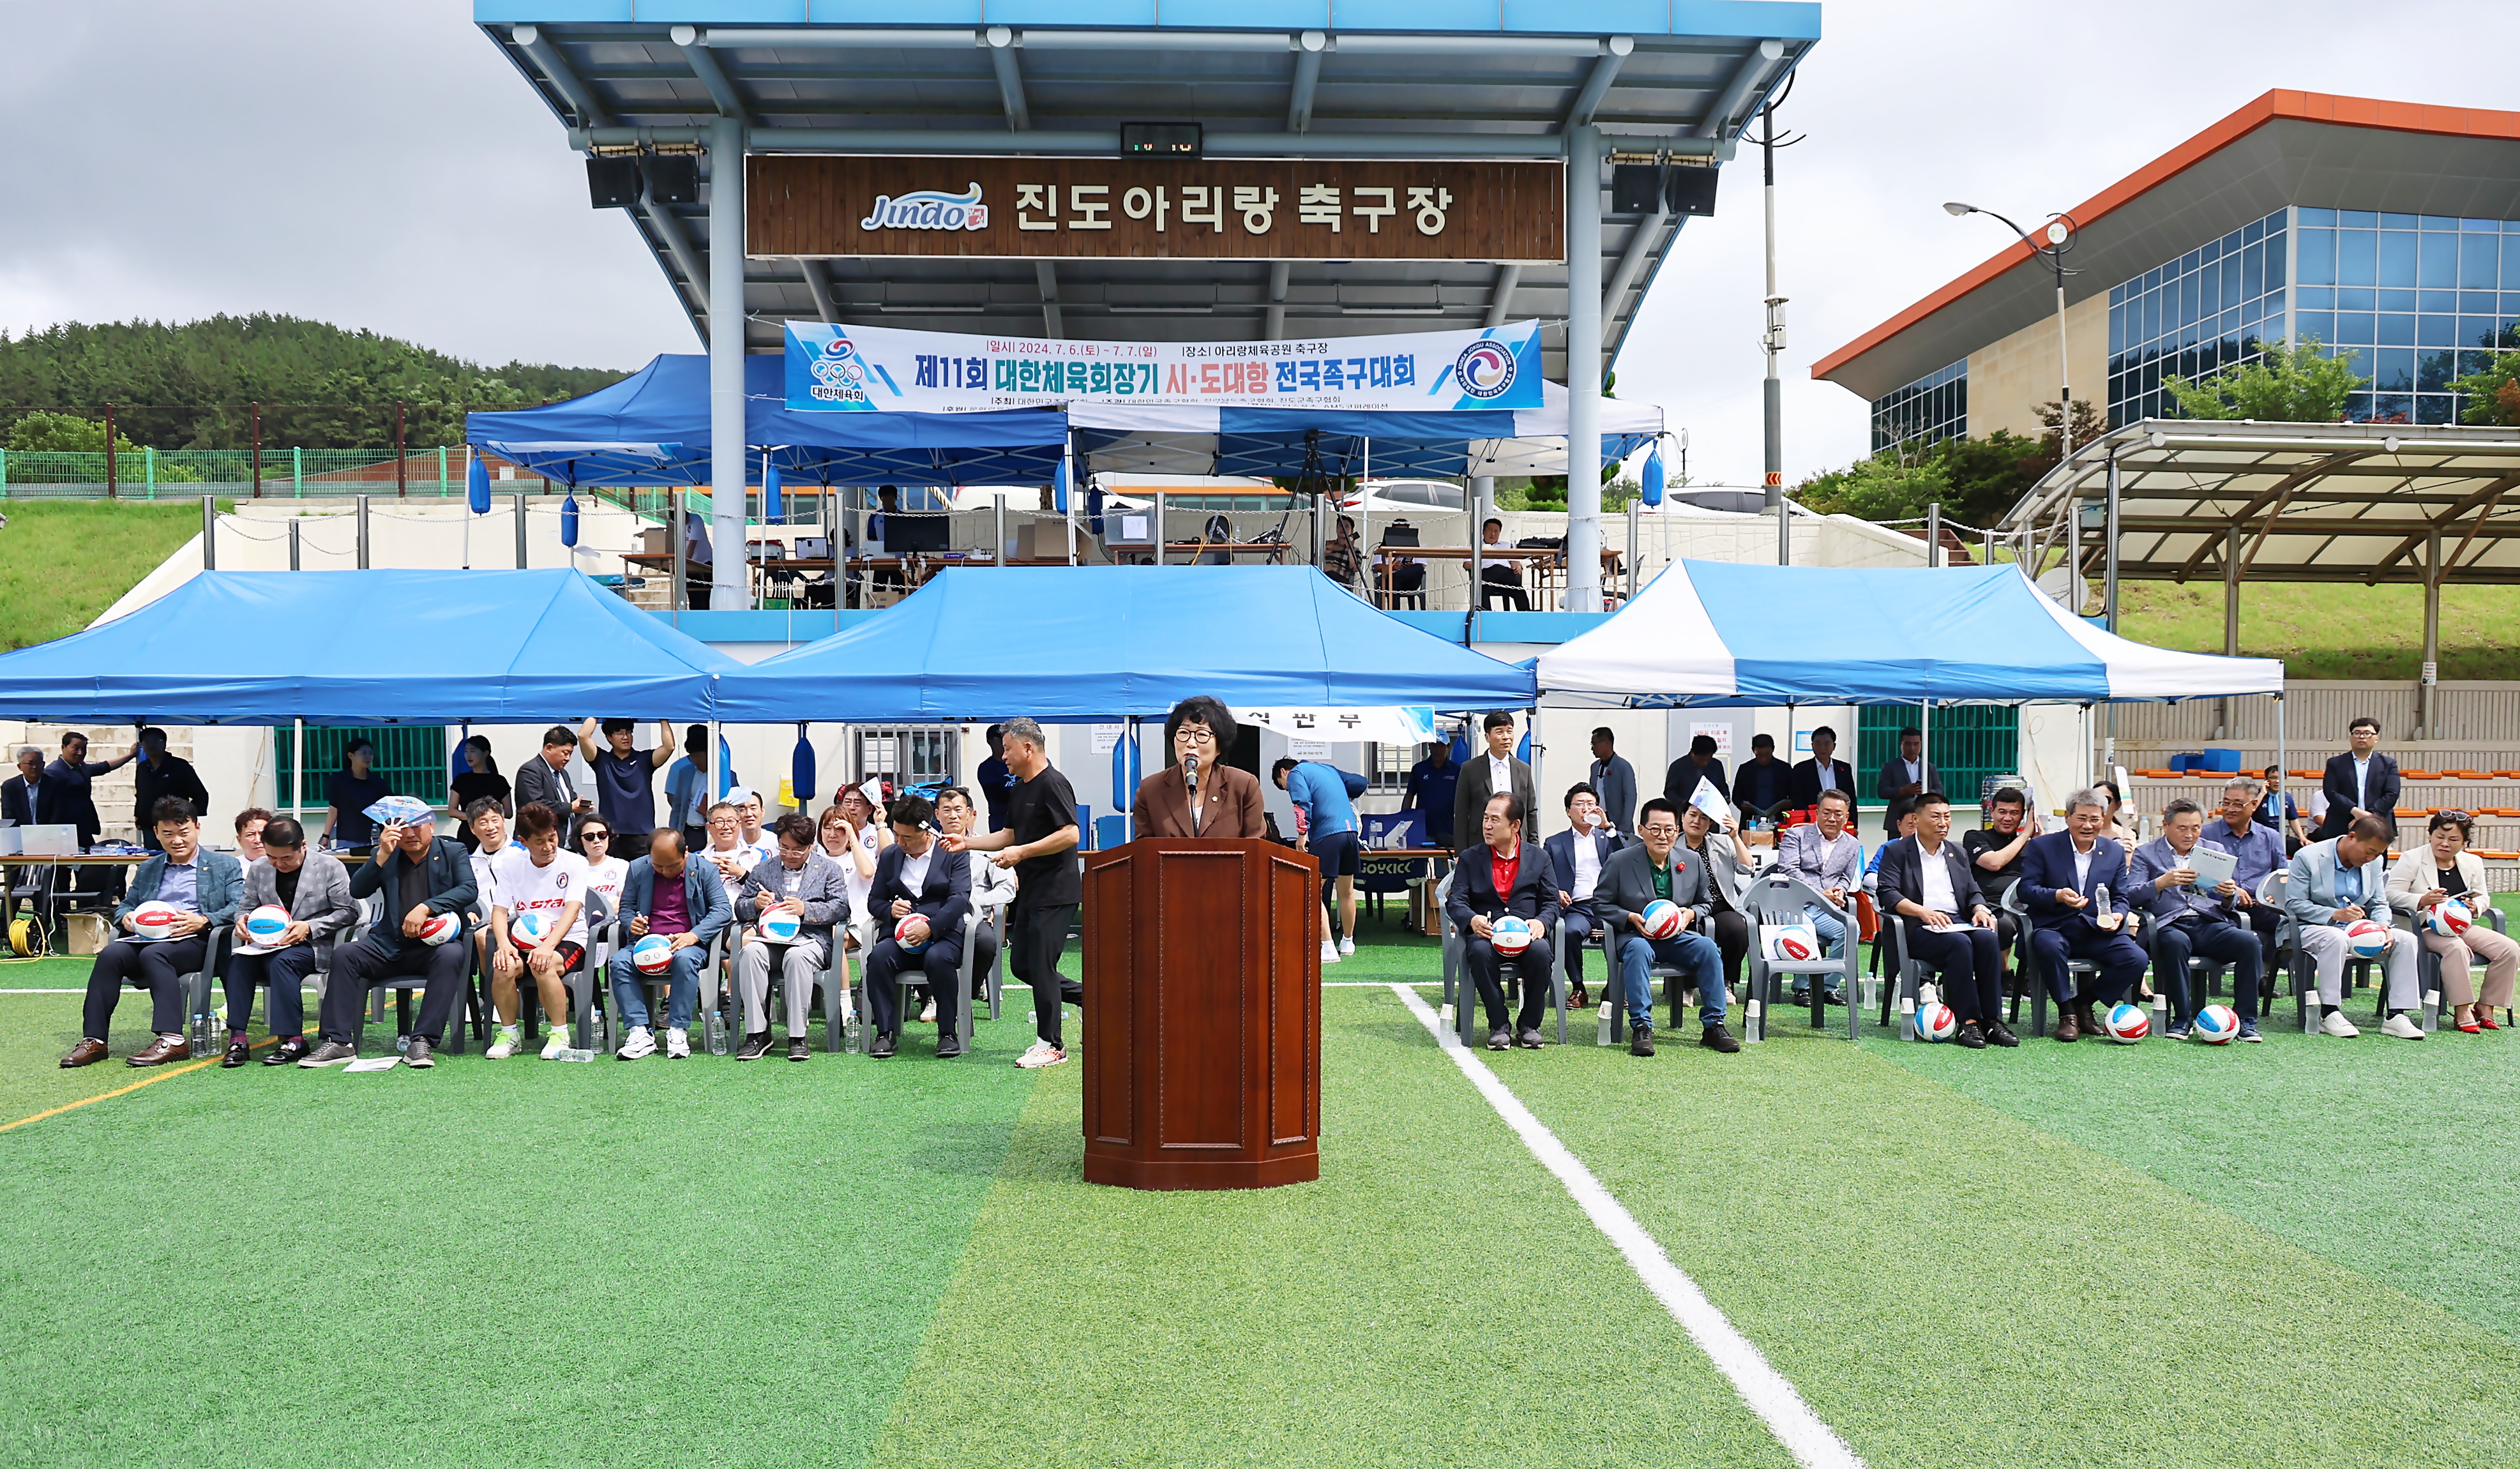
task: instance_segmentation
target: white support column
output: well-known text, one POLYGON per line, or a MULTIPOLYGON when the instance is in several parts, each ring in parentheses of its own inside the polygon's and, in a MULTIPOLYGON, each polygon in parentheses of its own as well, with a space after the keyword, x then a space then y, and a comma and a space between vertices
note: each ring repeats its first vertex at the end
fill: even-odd
POLYGON ((1567 131, 1566 246, 1568 259, 1567 384, 1568 388, 1566 586, 1563 611, 1600 611, 1599 469, 1602 298, 1600 224, 1602 148, 1599 130, 1589 125, 1567 131))
POLYGON ((708 315, 711 451, 711 537, 714 552, 712 608, 731 609, 748 607, 744 382, 746 327, 744 307, 743 126, 739 119, 720 117, 710 124, 708 222, 709 257, 708 315))

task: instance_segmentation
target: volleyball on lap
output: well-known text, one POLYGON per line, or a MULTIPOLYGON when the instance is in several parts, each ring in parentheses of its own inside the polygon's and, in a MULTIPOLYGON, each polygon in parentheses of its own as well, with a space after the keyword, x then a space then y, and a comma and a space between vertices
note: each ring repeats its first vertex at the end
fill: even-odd
POLYGON ((670 941, 662 935, 648 935, 633 945, 630 952, 634 966, 641 974, 655 975, 663 973, 671 967, 673 951, 670 941))
POLYGON ((1528 949, 1535 936, 1531 925, 1520 917, 1508 916, 1494 920, 1491 925, 1490 942, 1499 954, 1510 956, 1521 954, 1528 949))
POLYGON ((442 945, 458 937, 463 932, 463 920, 460 914, 449 912, 432 914, 423 922, 419 936, 425 944, 434 947, 442 945))
POLYGON ((2432 908, 2426 917, 2426 924, 2434 934, 2451 937, 2462 936, 2473 923, 2473 912, 2461 899, 2450 898, 2432 908))
POLYGON ((920 954, 927 947, 931 937, 930 928, 923 916, 914 913, 899 920, 892 934, 893 942, 902 953, 913 955, 920 954))
POLYGON ((291 921, 289 911, 277 905, 264 905, 255 909, 246 916, 245 928, 248 939, 255 945, 275 945, 286 932, 291 921))
POLYGON ((1641 913, 1645 934, 1650 939, 1663 940, 1675 937, 1682 931, 1682 913, 1678 905, 1668 900, 1656 900, 1649 903, 1641 913))
POLYGON ((2387 925, 2366 918, 2357 920, 2347 925, 2343 931, 2346 947, 2351 957, 2360 959, 2377 958, 2387 951, 2390 941, 2390 930, 2387 925))
POLYGON ((766 942, 777 944, 790 943, 796 939, 801 929, 800 915, 792 912, 781 910, 764 914, 757 925, 760 938, 766 942))
POLYGON ((2236 1038, 2240 1025, 2240 1017, 2228 1006, 2217 1002, 2204 1006, 2197 1014, 2191 1026, 2191 1035, 2199 1042, 2210 1045, 2225 1045, 2236 1038))
POLYGON ((1942 1042, 1950 1040, 1957 1033, 1958 1023, 1956 1013, 1950 1006, 1939 1002, 1933 1002, 1918 1006, 1913 1015, 1913 1026, 1918 1039, 1929 1042, 1942 1042))
POLYGON ((152 901, 138 905, 129 916, 130 926, 135 935, 144 939, 160 939, 172 936, 177 922, 182 915, 182 911, 167 903, 152 901))
POLYGON ((2133 1003, 2122 1002, 2111 1006, 2103 1022, 2104 1028, 2112 1040, 2122 1044, 2134 1044, 2146 1039, 2152 1029, 2149 1014, 2143 1007, 2133 1003))
POLYGON ((550 931, 551 921, 549 915, 538 911, 528 911, 513 914, 509 924, 512 939, 520 947, 537 947, 546 939, 550 931))

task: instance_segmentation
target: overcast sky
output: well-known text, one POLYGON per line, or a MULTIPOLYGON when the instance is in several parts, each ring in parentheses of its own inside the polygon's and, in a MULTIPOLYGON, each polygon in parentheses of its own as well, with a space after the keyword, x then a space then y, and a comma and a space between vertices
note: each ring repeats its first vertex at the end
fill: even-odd
MULTIPOLYGON (((587 208, 582 170, 552 116, 453 0, 0 1, 0 327, 272 310, 378 330, 470 358, 631 368, 658 351, 695 349, 693 333, 624 217, 587 208)), ((1962 198, 2024 220, 2072 205, 2268 89, 2283 87, 2449 105, 2513 108, 2520 7, 2514 0, 2244 5, 2121 0, 2102 7, 1899 0, 1827 0, 1822 36, 1781 119, 1811 140, 1779 155, 1780 292, 1791 298, 1784 373, 1788 482, 1863 452, 1865 405, 1809 375, 1809 364, 1996 250, 2001 226, 1944 215, 1940 201, 1962 198)), ((1759 480, 1761 238, 1756 153, 1727 168, 1716 217, 1686 228, 1620 363, 1620 397, 1658 401, 1692 435, 1691 477, 1755 486, 1759 480)))

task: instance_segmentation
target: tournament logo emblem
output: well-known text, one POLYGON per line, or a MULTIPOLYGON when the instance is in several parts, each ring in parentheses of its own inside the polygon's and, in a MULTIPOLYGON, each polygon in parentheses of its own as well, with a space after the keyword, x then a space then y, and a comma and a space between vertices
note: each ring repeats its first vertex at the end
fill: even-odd
POLYGON ((1460 355, 1453 369, 1455 382, 1467 397, 1482 401, 1492 400, 1509 391, 1517 378, 1518 365, 1510 347, 1502 342, 1482 339, 1469 344, 1460 355))
POLYGON ((867 403, 867 366, 845 335, 836 335, 825 343, 811 364, 811 396, 819 401, 840 403, 867 403))

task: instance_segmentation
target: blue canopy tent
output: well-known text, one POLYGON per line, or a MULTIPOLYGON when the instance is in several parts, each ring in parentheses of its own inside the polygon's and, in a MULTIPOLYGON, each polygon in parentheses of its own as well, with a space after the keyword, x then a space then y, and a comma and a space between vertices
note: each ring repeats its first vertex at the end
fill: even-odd
POLYGON ((454 571, 408 569, 201 573, 139 611, 53 642, 0 656, 0 717, 54 723, 121 723, 140 713, 161 723, 270 726, 305 719, 370 724, 540 723, 593 712, 648 719, 716 719, 718 681, 743 666, 627 603, 571 569, 454 571))
POLYGON ((1182 698, 1204 692, 1236 707, 1432 705, 1443 710, 1529 706, 1535 690, 1531 674, 1392 619, 1308 567, 1117 567, 947 569, 879 618, 733 673, 719 684, 719 716, 732 722, 964 722, 1022 713, 1048 723, 1107 721, 1163 714, 1182 698))
MULTIPOLYGON (((1288 478, 1305 473, 1309 459, 1328 477, 1424 475, 1445 476, 1565 472, 1566 393, 1560 384, 1544 383, 1544 405, 1538 409, 1419 413, 1089 404, 1072 405, 1067 415, 1095 467, 1288 478)), ((1599 464, 1608 465, 1636 452, 1662 431, 1662 411, 1652 404, 1603 401, 1599 464)))
MULTIPOLYGON (((746 436, 748 447, 764 449, 789 483, 859 485, 892 482, 932 485, 1048 484, 1067 446, 1066 417, 1055 408, 968 414, 797 413, 786 409, 782 358, 757 354, 746 358, 746 436)), ((467 437, 475 447, 570 486, 691 485, 706 479, 712 443, 706 359, 698 354, 662 354, 628 378, 576 399, 532 409, 468 415, 467 437)))

